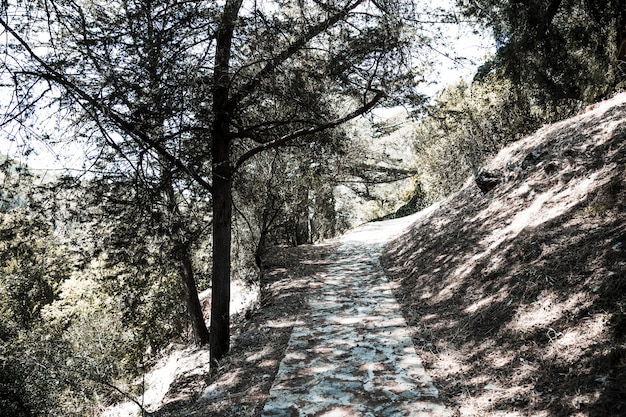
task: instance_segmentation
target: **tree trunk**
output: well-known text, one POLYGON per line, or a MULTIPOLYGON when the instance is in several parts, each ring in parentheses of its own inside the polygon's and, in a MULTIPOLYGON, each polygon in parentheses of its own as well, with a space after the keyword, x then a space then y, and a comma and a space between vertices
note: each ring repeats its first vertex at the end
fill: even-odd
MULTIPOLYGON (((211 361, 214 363, 220 360, 229 350, 229 336, 230 318, 229 313, 230 291, 231 253, 232 204, 231 175, 227 166, 222 169, 216 163, 213 174, 213 261, 211 319, 210 328, 210 347, 211 361)), ((214 161, 221 160, 215 156, 221 152, 215 148, 227 148, 220 151, 227 153, 228 143, 217 144, 214 140, 214 161)))
POLYGON ((172 174, 173 168, 167 161, 161 160, 163 172, 161 178, 163 190, 168 212, 169 220, 172 226, 170 232, 171 236, 174 240, 174 251, 173 255, 175 260, 180 263, 180 275, 185 294, 185 299, 187 307, 189 318, 192 325, 193 335, 195 343, 199 345, 205 345, 209 343, 209 332, 204 319, 202 308, 200 303, 194 275, 190 249, 192 243, 187 240, 189 237, 189 232, 183 222, 184 222, 177 203, 173 183, 172 174))
POLYGON ((233 105, 230 99, 230 62, 233 36, 237 18, 243 0, 226 0, 221 21, 216 34, 216 52, 213 79, 213 119, 211 143, 212 147, 212 164, 213 236, 212 303, 211 308, 210 339, 210 349, 211 361, 214 365, 229 351, 229 336, 230 318, 229 313, 230 291, 232 208, 232 168, 230 160, 230 148, 231 144, 230 129, 233 105))
POLYGON ((205 323, 202 308, 200 303, 193 271, 192 263, 189 254, 188 248, 185 248, 180 255, 182 281, 184 286, 188 312, 191 321, 195 343, 199 345, 205 345, 209 343, 209 332, 205 323))

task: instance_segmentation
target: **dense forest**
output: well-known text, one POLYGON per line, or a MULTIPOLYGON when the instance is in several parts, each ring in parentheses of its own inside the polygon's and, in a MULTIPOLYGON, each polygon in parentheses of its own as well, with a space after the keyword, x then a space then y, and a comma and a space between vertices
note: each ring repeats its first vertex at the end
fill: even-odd
POLYGON ((560 120, 626 87, 626 5, 624 1, 533 0, 529 2, 462 0, 444 9, 416 0, 282 1, 202 0, 6 0, 0 6, 2 39, 0 124, 4 155, 0 160, 0 414, 15 416, 92 415, 106 405, 142 392, 141 374, 172 342, 208 346, 213 365, 229 353, 229 305, 231 280, 238 279, 263 289, 264 256, 271 246, 307 244, 337 235, 359 222, 416 211, 456 190, 469 175, 480 175, 483 162, 509 143, 547 123, 560 120), (463 57, 452 53, 450 27, 469 25, 493 38, 496 50, 484 59, 473 78, 448 85, 433 97, 426 96, 426 86, 438 77, 434 66, 438 57, 460 62, 463 57), (80 154, 80 164, 57 170, 39 170, 28 167, 28 156, 41 147, 66 147, 80 154), (397 110, 392 118, 378 119, 371 111, 381 108, 397 110), (199 293, 210 288, 210 311, 204 311, 199 293))

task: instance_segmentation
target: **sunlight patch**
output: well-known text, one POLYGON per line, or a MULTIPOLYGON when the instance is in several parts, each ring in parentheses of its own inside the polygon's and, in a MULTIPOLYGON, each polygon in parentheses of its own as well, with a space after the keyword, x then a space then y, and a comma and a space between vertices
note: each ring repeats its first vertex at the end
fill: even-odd
POLYGON ((557 301, 557 295, 553 292, 548 293, 543 292, 534 303, 521 306, 514 317, 511 321, 510 328, 516 331, 527 331, 536 328, 547 327, 560 318, 567 312, 573 312, 579 310, 589 304, 584 302, 587 294, 581 293, 573 295, 568 299, 562 302, 557 301))
POLYGON ((273 354, 273 350, 268 347, 264 347, 261 351, 249 356, 244 359, 248 362, 255 362, 263 359, 263 358, 271 356, 273 354))
POLYGON ((279 319, 277 320, 268 320, 267 325, 270 328, 282 328, 293 327, 297 325, 301 325, 303 323, 302 322, 298 320, 279 319))
POLYGON ((562 333, 555 330, 550 333, 551 339, 551 346, 545 358, 560 358, 566 361, 572 362, 582 355, 592 346, 602 342, 606 338, 603 334, 606 329, 606 325, 608 318, 606 314, 599 314, 582 320, 580 324, 562 333))
POLYGON ((456 354, 452 351, 447 350, 437 355, 438 367, 443 370, 448 374, 456 374, 464 372, 463 360, 459 357, 458 353, 456 354))
POLYGON ((471 314, 475 313, 480 310, 491 305, 491 304, 496 303, 503 301, 506 297, 509 292, 501 290, 497 293, 483 298, 476 301, 462 311, 466 313, 471 314))
POLYGON ((502 350, 497 350, 492 352, 487 355, 485 359, 491 363, 493 367, 498 368, 503 368, 511 366, 515 360, 516 356, 514 352, 502 350))

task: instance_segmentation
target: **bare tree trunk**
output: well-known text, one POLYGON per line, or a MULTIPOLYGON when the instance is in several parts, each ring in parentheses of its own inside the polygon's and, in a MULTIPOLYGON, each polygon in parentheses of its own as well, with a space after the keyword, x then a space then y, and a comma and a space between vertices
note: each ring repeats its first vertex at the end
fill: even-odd
POLYGON ((163 190, 166 201, 168 214, 171 224, 171 235, 174 245, 174 251, 173 255, 175 260, 180 263, 180 275, 184 290, 188 314, 192 327, 194 340, 197 345, 205 345, 209 343, 209 332, 204 319, 202 308, 200 303, 194 275, 190 249, 192 243, 187 240, 189 237, 189 231, 184 227, 182 216, 177 203, 174 188, 172 177, 172 167, 167 161, 161 160, 163 172, 161 177, 163 190))
POLYGON ((214 214, 213 225, 213 260, 212 295, 210 334, 210 349, 212 362, 218 361, 229 351, 229 335, 230 319, 229 312, 230 290, 231 254, 232 203, 231 180, 227 177, 222 177, 218 171, 213 176, 213 210, 214 214))

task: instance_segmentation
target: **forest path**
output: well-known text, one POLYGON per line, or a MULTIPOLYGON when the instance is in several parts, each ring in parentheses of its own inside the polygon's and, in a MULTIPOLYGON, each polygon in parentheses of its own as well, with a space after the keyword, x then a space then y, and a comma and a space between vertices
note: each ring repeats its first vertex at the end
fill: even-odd
POLYGON ((262 417, 297 416, 358 416, 362 417, 397 416, 434 416, 443 411, 443 407, 437 400, 438 394, 415 351, 407 326, 389 283, 379 264, 379 256, 385 244, 404 230, 416 217, 411 216, 400 219, 366 224, 348 233, 340 239, 341 246, 330 259, 326 272, 312 277, 309 283, 310 291, 308 302, 291 334, 288 346, 262 413, 262 417))

